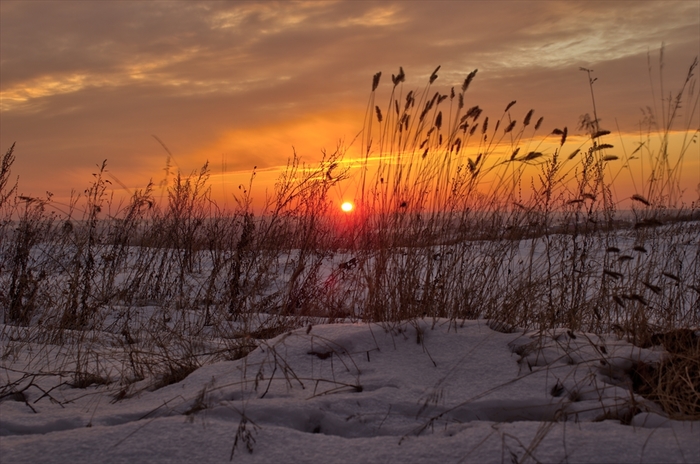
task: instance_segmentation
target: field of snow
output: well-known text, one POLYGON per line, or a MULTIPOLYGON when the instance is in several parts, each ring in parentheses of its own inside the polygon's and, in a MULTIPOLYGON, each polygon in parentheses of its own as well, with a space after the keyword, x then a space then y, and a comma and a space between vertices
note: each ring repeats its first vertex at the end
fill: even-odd
MULTIPOLYGON (((310 325, 262 342, 254 351, 239 360, 214 362, 195 370, 182 380, 157 389, 145 380, 127 387, 117 384, 71 387, 71 376, 57 372, 24 375, 35 353, 51 356, 26 343, 10 362, 3 361, 4 380, 14 393, 3 397, 0 406, 0 451, 3 463, 36 462, 214 462, 297 463, 402 462, 700 462, 700 422, 668 420, 654 404, 632 393, 627 372, 633 362, 659 360, 662 348, 640 349, 614 336, 602 336, 559 330, 549 333, 525 333, 482 320, 456 323, 442 319, 396 324, 354 324, 310 325)), ((13 343, 5 339, 2 350, 9 350, 13 343)))
POLYGON ((484 217, 395 214, 380 215, 346 237, 301 209, 256 218, 247 212, 209 217, 185 196, 165 210, 150 209, 150 198, 137 197, 121 217, 97 219, 102 206, 95 203, 84 220, 59 219, 45 212, 43 203, 29 199, 19 220, 0 221, 0 347, 0 454, 2 462, 256 462, 260 463, 585 462, 700 462, 700 331, 700 228, 694 216, 647 210, 635 212, 635 223, 603 226, 605 209, 568 212, 566 227, 552 221, 547 210, 495 211, 484 217), (179 201, 189 204, 181 215, 179 201))
POLYGON ((465 105, 465 93, 477 71, 468 73, 459 91, 430 94, 439 66, 424 89, 403 93, 404 68, 395 76, 385 115, 374 102, 381 73, 375 74, 356 167, 344 159, 347 148, 340 146, 312 166, 293 153, 261 209, 253 204, 253 171, 248 186, 238 186, 233 208, 213 201, 210 163, 188 175, 172 169, 169 149, 163 181, 117 199, 106 160, 67 205, 45 197, 25 196, 12 171, 14 144, 1 159, 0 169, 0 463, 186 462, 315 463, 700 463, 700 219, 697 202, 682 184, 683 159, 696 157, 697 132, 684 122, 686 136, 674 161, 667 145, 674 121, 697 103, 692 78, 696 59, 680 92, 661 106, 662 116, 649 110, 649 132, 634 151, 608 143, 614 137, 587 114, 581 119, 584 138, 562 126, 537 136, 543 118, 511 116, 514 99, 491 125, 479 106, 465 105), (357 208, 352 214, 334 212, 338 192, 354 196, 357 208), (635 193, 618 199, 615 178, 632 176, 635 193))

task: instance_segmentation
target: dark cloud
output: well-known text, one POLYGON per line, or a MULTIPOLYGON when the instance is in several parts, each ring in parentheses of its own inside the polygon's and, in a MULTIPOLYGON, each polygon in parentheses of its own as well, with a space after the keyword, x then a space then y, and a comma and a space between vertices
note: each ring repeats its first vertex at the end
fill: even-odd
POLYGON ((406 89, 422 87, 435 66, 442 65, 436 85, 443 89, 459 85, 469 70, 480 69, 469 95, 470 101, 498 116, 507 102, 518 99, 516 110, 523 114, 532 108, 545 117, 546 127, 575 126, 580 114, 591 111, 590 91, 580 65, 594 69, 596 101, 601 118, 612 129, 633 130, 640 117, 639 108, 653 103, 648 74, 647 53, 651 53, 655 83, 658 87, 658 49, 665 41, 664 92, 678 88, 700 47, 700 7, 696 2, 450 1, 376 2, 142 2, 1 1, 0 6, 0 85, 2 110, 0 136, 2 149, 18 141, 18 168, 27 187, 38 188, 84 172, 104 158, 136 183, 160 174, 165 152, 150 135, 160 136, 189 170, 208 158, 217 158, 224 152, 232 154, 231 169, 244 169, 252 163, 266 168, 284 162, 292 145, 303 145, 302 135, 314 141, 351 138, 360 127, 373 73, 383 71, 382 93, 390 87, 390 75, 403 66, 408 76, 406 89), (354 114, 358 124, 350 132, 313 138, 313 120, 321 130, 350 126, 354 114), (337 125, 322 123, 325 118, 338 119, 337 125))

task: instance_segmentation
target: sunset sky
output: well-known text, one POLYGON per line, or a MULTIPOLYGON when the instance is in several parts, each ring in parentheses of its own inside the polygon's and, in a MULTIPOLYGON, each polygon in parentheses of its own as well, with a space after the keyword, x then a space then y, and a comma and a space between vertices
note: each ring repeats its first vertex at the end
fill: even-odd
MULTIPOLYGON (((41 196, 47 189, 60 198, 88 186, 96 165, 107 159, 109 172, 130 189, 141 188, 150 180, 161 181, 167 155, 154 135, 169 147, 179 168, 186 174, 211 161, 212 181, 222 183, 222 196, 258 166, 263 189, 292 153, 292 146, 307 162, 319 159, 322 148, 332 151, 340 141, 350 142, 360 131, 374 72, 383 71, 379 99, 391 89, 391 76, 401 65, 407 74, 406 90, 422 87, 436 66, 442 65, 435 87, 448 91, 474 69, 480 70, 467 95, 467 106, 478 105, 497 118, 511 99, 519 101, 512 111, 520 116, 532 108, 543 118, 546 131, 565 126, 575 134, 579 115, 593 110, 586 76, 579 67, 593 68, 599 116, 605 129, 637 132, 642 107, 654 105, 647 60, 650 54, 657 102, 659 98, 659 48, 665 43, 663 84, 666 94, 679 89, 694 58, 700 54, 700 3, 696 1, 336 1, 277 2, 1 1, 0 6, 0 148, 3 153, 16 141, 15 174, 20 175, 20 193, 41 196)), ((690 182, 700 183, 700 151, 697 144, 689 156, 687 175, 690 182)), ((681 114, 679 121, 698 129, 697 107, 695 115, 681 114)))

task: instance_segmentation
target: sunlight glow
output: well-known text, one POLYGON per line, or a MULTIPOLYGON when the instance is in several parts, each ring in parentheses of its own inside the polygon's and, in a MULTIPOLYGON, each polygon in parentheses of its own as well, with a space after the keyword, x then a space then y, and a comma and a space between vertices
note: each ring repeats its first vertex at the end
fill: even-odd
POLYGON ((350 212, 353 210, 354 206, 351 202, 344 202, 343 204, 342 202, 341 208, 345 213, 350 212))

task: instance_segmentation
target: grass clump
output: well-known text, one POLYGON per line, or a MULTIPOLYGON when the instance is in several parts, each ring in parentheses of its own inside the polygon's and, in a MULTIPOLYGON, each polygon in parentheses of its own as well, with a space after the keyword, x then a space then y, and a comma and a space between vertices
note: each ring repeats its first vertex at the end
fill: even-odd
POLYGON ((680 329, 660 334, 655 334, 652 338, 653 342, 660 344, 666 349, 667 355, 660 363, 637 363, 631 370, 631 376, 634 390, 646 398, 658 403, 669 417, 675 419, 689 419, 694 420, 700 417, 700 339, 695 331, 687 329, 680 329))

